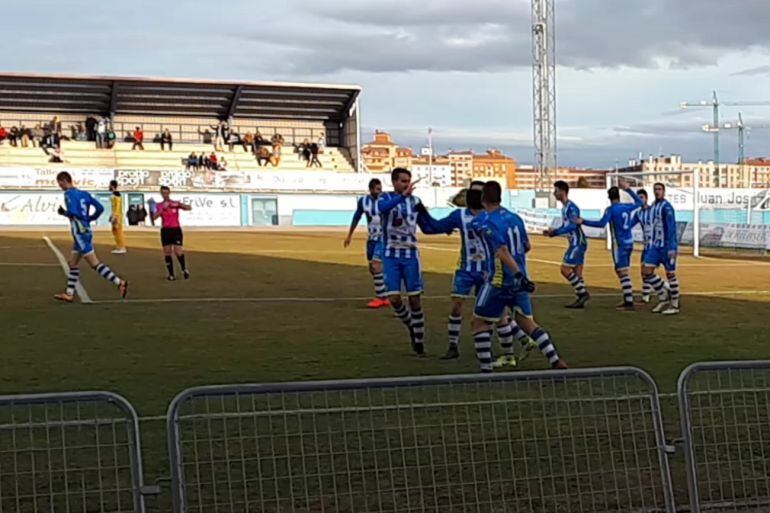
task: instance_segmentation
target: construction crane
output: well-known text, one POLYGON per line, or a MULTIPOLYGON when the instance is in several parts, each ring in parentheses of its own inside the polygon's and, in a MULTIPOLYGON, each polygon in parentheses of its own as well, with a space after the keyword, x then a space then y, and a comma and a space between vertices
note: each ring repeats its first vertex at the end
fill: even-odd
POLYGON ((720 187, 720 166, 719 135, 720 119, 719 110, 721 106, 727 106, 731 107, 740 106, 770 106, 770 101, 751 101, 729 102, 720 102, 717 95, 717 91, 714 89, 711 100, 705 100, 694 102, 682 102, 679 108, 686 109, 711 108, 713 112, 713 121, 711 125, 706 125, 710 128, 703 127, 704 131, 713 133, 714 141, 714 181, 716 187, 720 187))
POLYGON ((555 42, 555 0, 532 0, 532 37, 533 59, 533 91, 535 167, 538 179, 537 187, 541 192, 549 188, 551 175, 556 167, 556 65, 555 42))
MULTIPOLYGON (((744 122, 743 117, 741 112, 739 111, 737 121, 729 122, 723 122, 716 131, 725 130, 736 130, 738 135, 738 163, 741 167, 741 176, 744 176, 745 162, 745 142, 747 133, 753 130, 761 130, 770 128, 770 125, 761 125, 747 126, 744 122)), ((711 132, 715 131, 714 127, 709 124, 703 126, 702 129, 707 132, 711 132)), ((746 177, 750 188, 752 184, 751 177, 746 177)))

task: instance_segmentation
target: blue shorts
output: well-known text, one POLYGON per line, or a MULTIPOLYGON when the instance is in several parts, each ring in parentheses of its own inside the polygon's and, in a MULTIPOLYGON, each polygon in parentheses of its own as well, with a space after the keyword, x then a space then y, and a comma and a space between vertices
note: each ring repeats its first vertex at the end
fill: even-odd
POLYGON ((633 245, 628 245, 626 246, 617 246, 613 247, 613 259, 615 266, 615 271, 625 270, 629 269, 631 265, 631 257, 633 250, 633 245))
POLYGON ((479 318, 491 322, 497 322, 503 318, 507 307, 517 314, 532 318, 533 312, 530 294, 524 291, 506 288, 499 288, 494 286, 489 283, 485 283, 477 296, 474 315, 479 318))
POLYGON ((586 244, 574 246, 570 245, 565 253, 563 260, 563 264, 567 266, 573 266, 583 265, 585 260, 585 254, 587 250, 587 246, 586 244))
POLYGON ((455 297, 467 298, 478 294, 485 281, 483 273, 463 270, 457 270, 454 275, 452 287, 452 296, 455 297))
POLYGON ((93 241, 93 235, 90 231, 86 233, 73 233, 73 242, 72 253, 78 253, 82 255, 87 255, 94 252, 93 241))
POLYGON ((656 268, 662 264, 667 272, 676 272, 677 255, 674 255, 673 258, 669 258, 667 248, 657 247, 653 247, 648 249, 645 255, 644 262, 643 261, 644 266, 656 268))
POLYGON ((366 248, 367 256, 367 261, 382 261, 383 257, 383 245, 381 240, 368 240, 366 248))
POLYGON ((647 257, 647 256, 650 249, 651 248, 645 247, 644 248, 641 252, 640 259, 641 264, 644 265, 645 260, 647 257))
POLYGON ((419 256, 409 258, 403 257, 386 257, 382 259, 385 285, 386 285, 386 295, 399 295, 402 291, 402 285, 408 295, 417 295, 423 293, 423 281, 419 256))

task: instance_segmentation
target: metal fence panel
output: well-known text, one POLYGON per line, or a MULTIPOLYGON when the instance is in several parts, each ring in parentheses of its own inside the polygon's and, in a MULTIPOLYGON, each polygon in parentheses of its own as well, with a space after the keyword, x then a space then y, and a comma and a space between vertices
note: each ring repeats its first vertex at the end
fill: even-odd
POLYGON ((688 476, 691 510, 695 513, 707 510, 711 512, 770 512, 770 361, 743 362, 696 363, 684 370, 679 379, 678 390, 688 476))
POLYGON ((141 456, 137 415, 132 406, 123 397, 107 392, 80 392, 74 393, 0 396, 0 513, 65 512, 69 513, 122 512, 145 512, 140 490, 142 485, 141 456))
POLYGON ((609 369, 411 378, 208 387, 185 390, 172 402, 168 414, 169 447, 176 512, 393 512, 555 512, 586 513, 674 511, 657 387, 647 372, 633 368, 609 369))

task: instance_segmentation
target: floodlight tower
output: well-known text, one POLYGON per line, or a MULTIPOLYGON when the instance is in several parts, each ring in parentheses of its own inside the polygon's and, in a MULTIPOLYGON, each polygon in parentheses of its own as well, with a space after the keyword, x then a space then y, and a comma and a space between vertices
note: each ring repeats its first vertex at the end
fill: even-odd
POLYGON ((535 170, 537 174, 537 188, 542 191, 549 189, 551 176, 556 167, 556 72, 555 33, 555 0, 532 0, 532 37, 533 59, 533 87, 535 170))

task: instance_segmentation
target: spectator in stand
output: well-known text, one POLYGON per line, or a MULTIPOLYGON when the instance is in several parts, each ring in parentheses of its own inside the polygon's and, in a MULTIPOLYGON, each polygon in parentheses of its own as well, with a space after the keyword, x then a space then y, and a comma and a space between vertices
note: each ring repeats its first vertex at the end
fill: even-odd
POLYGON ((239 145, 242 144, 241 138, 239 134, 232 129, 229 133, 227 141, 229 151, 232 152, 235 145, 239 145))
POLYGON ((9 132, 0 123, 0 144, 3 144, 5 140, 9 138, 9 132))
POLYGON ((173 151, 173 138, 168 128, 165 128, 161 135, 160 143, 161 147, 161 151, 165 151, 165 146, 168 145, 169 151, 173 151))
POLYGON ((271 162, 270 155, 270 150, 264 146, 260 146, 257 151, 257 155, 256 159, 259 166, 262 167, 266 165, 271 162))
POLYGON ((105 146, 107 149, 111 149, 115 146, 117 139, 116 133, 114 131, 110 126, 107 131, 105 143, 105 146))
POLYGON ((310 156, 311 156, 309 139, 305 138, 303 142, 299 145, 298 151, 300 160, 306 162, 306 167, 310 167, 310 156))
POLYGON ((131 226, 135 226, 139 224, 139 211, 136 205, 131 204, 128 209, 127 216, 128 224, 131 226))
POLYGON ((282 135, 278 133, 275 133, 271 139, 271 143, 273 144, 278 143, 282 145, 284 144, 284 139, 282 135))
POLYGON ((212 144, 213 139, 212 138, 212 134, 208 128, 201 132, 199 128, 198 130, 199 136, 200 134, 202 138, 202 142, 205 144, 212 144))
POLYGON ((39 122, 31 131, 31 138, 33 147, 42 147, 43 143, 43 140, 45 136, 45 132, 42 126, 39 122))
POLYGON ((199 162, 197 154, 193 151, 188 157, 187 159, 186 170, 196 170, 196 172, 199 168, 199 162))
POLYGON ((137 147, 141 150, 144 150, 143 142, 144 136, 143 130, 137 125, 133 134, 133 138, 134 142, 132 148, 134 151, 137 147))
POLYGON ((309 166, 316 166, 320 168, 323 167, 318 157, 319 151, 319 147, 317 143, 314 142, 310 144, 310 152, 312 157, 310 163, 309 161, 309 166))
POLYGON ((272 149, 272 154, 271 163, 274 167, 278 167, 281 163, 282 151, 282 143, 280 140, 276 140, 273 144, 272 149))
POLYGON ((77 132, 76 137, 75 137, 77 141, 87 141, 88 139, 88 134, 86 128, 81 121, 77 125, 77 132))
POLYGON ((209 164, 208 169, 215 170, 219 169, 218 166, 218 158, 216 154, 217 153, 212 152, 209 157, 209 164))
POLYGON ((205 154, 202 153, 199 158, 199 167, 203 169, 210 169, 210 165, 211 165, 209 156, 205 154))
POLYGON ((319 151, 318 152, 319 154, 323 153, 325 148, 326 144, 325 134, 322 132, 319 136, 317 143, 319 151))
POLYGON ((245 152, 250 152, 255 155, 255 139, 253 134, 249 130, 244 136, 242 140, 242 145, 245 152))
POLYGON ((210 127, 215 131, 215 151, 224 151, 224 145, 229 136, 229 128, 226 121, 222 120, 218 125, 210 127))
MULTIPOLYGON (((107 123, 106 118, 100 117, 97 122, 95 129, 96 143, 96 148, 101 149, 105 147, 105 144, 107 132, 107 123)), ((50 128, 49 124, 49 131, 53 132, 50 128)))
POLYGON ((49 130, 53 133, 54 133, 60 137, 62 132, 61 122, 58 116, 54 116, 49 124, 49 130))
POLYGON ((8 138, 11 145, 11 146, 16 147, 18 146, 18 140, 20 136, 18 127, 14 126, 10 128, 10 130, 8 138))
POLYGON ((265 144, 265 141, 258 128, 256 131, 254 137, 254 142, 255 146, 261 146, 265 144))
POLYGON ((29 147, 30 139, 30 133, 29 129, 22 124, 19 130, 19 136, 21 143, 21 147, 25 148, 29 147))
POLYGON ((226 171, 227 170, 228 162, 225 157, 226 156, 221 156, 223 157, 219 160, 218 169, 222 171, 226 171))

